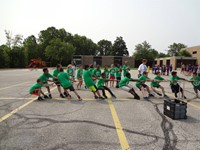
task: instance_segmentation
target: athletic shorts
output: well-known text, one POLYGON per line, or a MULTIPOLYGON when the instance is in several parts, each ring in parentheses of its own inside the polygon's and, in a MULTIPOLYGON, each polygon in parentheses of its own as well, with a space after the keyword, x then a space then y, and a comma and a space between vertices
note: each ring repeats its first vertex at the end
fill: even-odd
POLYGON ((33 89, 35 90, 31 93, 29 94, 38 95, 39 89, 33 89))
POLYGON ((122 86, 121 89, 128 92, 132 89, 132 87, 128 85, 124 86, 122 86))
POLYGON ((89 86, 90 91, 92 92, 96 92, 98 90, 96 86, 97 85, 91 85, 93 86, 89 86))
POLYGON ((60 83, 58 79, 54 79, 54 83, 58 86, 60 86, 60 83))
POLYGON ((171 88, 171 89, 173 93, 177 93, 181 91, 182 93, 183 89, 178 85, 180 84, 173 85, 172 83, 171 88))
POLYGON ((119 77, 115 78, 119 81, 121 80, 121 77, 119 77))
POLYGON ((148 87, 147 86, 146 84, 141 84, 137 86, 141 91, 142 86, 144 88, 148 87))
POLYGON ((110 76, 110 80, 115 80, 115 76, 110 76))
POLYGON ((74 87, 73 86, 72 84, 70 87, 64 88, 65 89, 69 89, 71 91, 75 91, 74 87))

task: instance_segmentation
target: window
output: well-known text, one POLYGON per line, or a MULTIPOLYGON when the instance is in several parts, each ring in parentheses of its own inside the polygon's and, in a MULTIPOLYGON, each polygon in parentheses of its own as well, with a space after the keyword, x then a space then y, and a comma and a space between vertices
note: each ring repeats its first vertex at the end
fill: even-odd
POLYGON ((197 54, 197 51, 193 51, 193 54, 197 54))

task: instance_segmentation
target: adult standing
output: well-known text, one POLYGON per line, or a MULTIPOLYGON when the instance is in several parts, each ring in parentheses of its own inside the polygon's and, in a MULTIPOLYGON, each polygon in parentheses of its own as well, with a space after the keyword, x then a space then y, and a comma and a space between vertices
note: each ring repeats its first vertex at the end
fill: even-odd
POLYGON ((139 77, 144 73, 142 72, 147 72, 147 66, 146 65, 147 61, 148 60, 144 59, 142 61, 142 65, 141 63, 138 69, 138 73, 139 71, 138 77, 139 77))

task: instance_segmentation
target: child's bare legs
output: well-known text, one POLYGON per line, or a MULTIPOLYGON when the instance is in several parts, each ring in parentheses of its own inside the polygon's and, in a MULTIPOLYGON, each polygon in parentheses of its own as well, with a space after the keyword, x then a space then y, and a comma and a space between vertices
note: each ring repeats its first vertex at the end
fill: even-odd
POLYGON ((75 90, 73 91, 79 100, 83 100, 81 98, 75 90))
POLYGON ((61 89, 62 88, 58 85, 57 84, 57 88, 60 94, 62 94, 61 89))
POLYGON ((130 92, 134 97, 134 98, 139 100, 140 98, 136 93, 134 89, 132 88, 133 89, 129 90, 129 94, 130 92))
POLYGON ((141 91, 144 98, 145 96, 145 92, 144 87, 141 86, 141 91))

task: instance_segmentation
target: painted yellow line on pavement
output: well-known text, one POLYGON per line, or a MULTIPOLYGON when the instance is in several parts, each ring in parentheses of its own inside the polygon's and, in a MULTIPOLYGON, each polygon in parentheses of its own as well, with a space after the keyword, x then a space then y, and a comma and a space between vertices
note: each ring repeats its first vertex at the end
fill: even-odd
MULTIPOLYGON (((100 101, 98 99, 90 98, 82 98, 82 100, 87 101, 100 101)), ((58 100, 64 100, 62 101, 69 100, 78 100, 73 98, 72 99, 62 98, 54 98, 51 100, 55 100, 53 99, 58 100)), ((121 98, 120 99, 116 98, 118 99, 112 99, 110 100, 123 101, 128 101, 132 99, 123 98, 125 99, 121 98)), ((105 98, 105 100, 106 100, 106 99, 105 98)))
POLYGON ((7 89, 13 87, 27 83, 31 82, 29 81, 27 82, 21 83, 13 85, 7 87, 1 88, 0 89, 1 90, 7 89))
POLYGON ((108 102, 110 109, 113 119, 116 129, 118 136, 121 146, 122 150, 129 150, 130 148, 130 147, 127 140, 124 131, 123 133, 123 129, 119 120, 117 113, 113 104, 111 100, 109 99, 108 98, 108 102))
POLYGON ((169 95, 169 96, 175 98, 173 99, 177 99, 188 104, 189 105, 194 107, 200 110, 200 106, 197 105, 190 102, 187 102, 187 98, 186 100, 179 99, 181 98, 176 98, 176 97, 169 93, 166 94, 169 95))
MULTIPOLYGON (((30 104, 37 99, 37 98, 38 97, 34 98, 26 103, 20 106, 9 113, 0 118, 0 123, 8 118, 23 108, 30 104)), ((55 88, 56 90, 56 87, 51 90, 52 92, 55 88)), ((46 93, 45 92, 45 94, 46 94, 46 93)))

